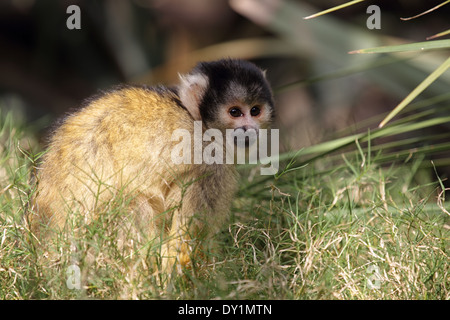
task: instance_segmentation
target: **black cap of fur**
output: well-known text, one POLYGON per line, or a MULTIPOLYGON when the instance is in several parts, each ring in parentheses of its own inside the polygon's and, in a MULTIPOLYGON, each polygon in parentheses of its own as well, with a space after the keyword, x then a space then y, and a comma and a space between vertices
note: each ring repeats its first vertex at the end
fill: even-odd
POLYGON ((269 84, 266 79, 262 70, 252 63, 244 60, 230 59, 224 59, 211 62, 201 62, 193 69, 192 74, 199 73, 206 75, 209 81, 208 88, 205 93, 199 106, 201 116, 204 121, 213 120, 215 116, 216 109, 214 106, 226 104, 228 102, 232 101, 236 98, 230 88, 232 83, 242 86, 246 91, 245 101, 249 103, 262 102, 268 103, 273 110, 274 104, 271 89, 269 84))

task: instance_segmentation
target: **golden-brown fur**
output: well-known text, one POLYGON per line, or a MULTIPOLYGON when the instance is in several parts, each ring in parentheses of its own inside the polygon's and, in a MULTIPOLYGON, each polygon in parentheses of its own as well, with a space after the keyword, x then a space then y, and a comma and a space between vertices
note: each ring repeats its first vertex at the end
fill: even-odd
MULTIPOLYGON (((49 236, 51 230, 66 230, 74 234, 78 226, 72 224, 72 215, 81 216, 84 223, 88 225, 105 213, 117 197, 125 197, 127 204, 125 212, 121 212, 125 218, 120 241, 125 242, 130 232, 148 241, 160 241, 162 266, 169 273, 174 265, 185 266, 189 264, 192 251, 198 244, 206 242, 227 219, 227 213, 237 186, 235 169, 233 165, 204 161, 198 164, 194 160, 195 142, 173 139, 174 130, 181 129, 195 140, 195 121, 199 121, 202 132, 212 128, 219 129, 223 133, 228 129, 241 132, 267 127, 273 117, 273 103, 271 91, 263 72, 253 64, 240 60, 229 59, 199 64, 190 74, 181 77, 181 84, 175 89, 160 87, 153 88, 132 86, 118 88, 93 99, 83 108, 67 117, 54 132, 38 175, 38 184, 29 220, 33 231, 41 239, 49 236), (190 150, 191 162, 179 164, 172 159, 173 151, 180 150, 180 143, 183 151, 190 150)), ((202 141, 203 147, 209 143, 202 141)))
MULTIPOLYGON (((44 223, 46 228, 63 228, 69 212, 78 211, 88 219, 94 219, 97 210, 119 193, 132 196, 132 209, 136 215, 134 223, 150 237, 159 237, 162 225, 171 225, 166 231, 166 237, 174 240, 166 246, 162 255, 174 258, 181 249, 188 250, 187 246, 181 244, 199 232, 211 233, 225 221, 229 205, 236 187, 235 168, 230 165, 183 164, 173 165, 170 160, 172 148, 179 141, 171 141, 172 131, 182 128, 190 131, 193 137, 193 120, 190 114, 177 103, 177 97, 171 91, 134 87, 128 87, 108 93, 93 101, 86 107, 68 117, 60 127, 55 131, 39 174, 38 189, 35 201, 37 216, 31 217, 33 230, 40 230, 44 223), (178 210, 170 209, 181 204, 178 210)), ((188 252, 182 252, 181 264, 189 263, 188 252)))

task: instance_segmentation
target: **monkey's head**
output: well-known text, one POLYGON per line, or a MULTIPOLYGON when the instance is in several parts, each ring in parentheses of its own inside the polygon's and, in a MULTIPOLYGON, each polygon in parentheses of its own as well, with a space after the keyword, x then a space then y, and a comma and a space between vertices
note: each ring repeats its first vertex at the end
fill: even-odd
POLYGON ((209 62, 201 62, 187 75, 180 76, 179 96, 182 103, 196 121, 202 121, 207 129, 220 129, 223 133, 227 129, 240 130, 244 132, 248 130, 255 130, 257 134, 259 129, 268 128, 274 116, 274 104, 271 89, 263 71, 252 63, 243 60, 231 59, 209 62))

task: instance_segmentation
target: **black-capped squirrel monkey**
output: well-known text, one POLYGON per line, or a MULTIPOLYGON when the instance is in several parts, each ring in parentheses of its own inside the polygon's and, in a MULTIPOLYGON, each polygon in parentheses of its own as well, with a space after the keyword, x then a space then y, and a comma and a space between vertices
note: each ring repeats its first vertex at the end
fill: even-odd
POLYGON ((66 117, 52 135, 49 147, 38 173, 38 187, 34 202, 34 212, 30 218, 32 229, 42 238, 42 230, 63 229, 71 212, 81 213, 89 224, 119 192, 131 196, 129 212, 133 217, 133 225, 149 239, 163 239, 161 256, 164 268, 190 264, 191 242, 202 237, 210 238, 225 221, 237 186, 235 167, 229 164, 183 163, 174 165, 171 160, 172 149, 181 142, 172 140, 173 131, 181 128, 193 135, 195 121, 201 121, 202 130, 213 128, 225 133, 226 129, 248 131, 268 127, 273 117, 274 105, 271 90, 263 71, 251 63, 243 60, 226 59, 212 62, 201 62, 188 74, 180 76, 180 84, 174 88, 164 87, 124 86, 90 99, 85 107, 66 117))

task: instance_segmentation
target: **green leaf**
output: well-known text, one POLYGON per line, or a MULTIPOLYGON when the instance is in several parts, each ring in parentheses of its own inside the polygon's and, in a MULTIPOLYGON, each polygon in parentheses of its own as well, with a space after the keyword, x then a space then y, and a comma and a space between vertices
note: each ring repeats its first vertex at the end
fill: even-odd
POLYGON ((400 45, 386 46, 371 48, 355 50, 349 52, 349 54, 362 53, 385 53, 400 52, 417 51, 421 51, 439 49, 450 48, 450 40, 437 40, 433 41, 419 42, 414 43, 404 44, 400 45))
POLYGON ((434 71, 421 83, 396 107, 388 115, 379 125, 380 128, 386 125, 387 121, 388 122, 402 110, 413 100, 422 92, 429 86, 441 75, 450 67, 450 58, 449 58, 443 63, 434 71))

